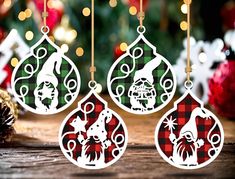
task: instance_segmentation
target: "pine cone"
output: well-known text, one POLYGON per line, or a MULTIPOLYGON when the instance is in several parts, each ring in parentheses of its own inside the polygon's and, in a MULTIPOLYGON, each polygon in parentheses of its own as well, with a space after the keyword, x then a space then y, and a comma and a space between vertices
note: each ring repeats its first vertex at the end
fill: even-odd
POLYGON ((16 104, 13 102, 12 101, 10 96, 5 90, 1 90, 0 88, 0 143, 3 143, 8 142, 11 140, 12 136, 14 133, 14 129, 13 125, 18 116, 18 112, 16 104))

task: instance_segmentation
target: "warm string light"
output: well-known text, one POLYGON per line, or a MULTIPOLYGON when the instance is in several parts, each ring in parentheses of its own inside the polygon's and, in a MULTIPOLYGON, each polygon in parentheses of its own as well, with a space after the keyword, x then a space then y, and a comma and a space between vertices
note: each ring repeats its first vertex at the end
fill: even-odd
POLYGON ((182 4, 181 7, 181 11, 183 14, 187 14, 188 10, 187 5, 186 4, 182 4))
POLYGON ((84 7, 86 8, 83 8, 82 12, 84 16, 87 16, 85 17, 90 16, 91 11, 90 10, 88 7, 84 7))
POLYGON ((14 56, 11 60, 11 65, 12 67, 16 67, 19 62, 19 60, 15 57, 14 56))
POLYGON ((78 47, 76 50, 76 54, 79 58, 80 57, 84 55, 84 49, 82 47, 78 47))
POLYGON ((69 25, 69 17, 65 15, 62 18, 61 25, 56 28, 54 32, 55 39, 62 42, 71 43, 76 39, 78 34, 76 30, 71 28, 69 25))
POLYGON ((20 21, 24 21, 26 18, 26 13, 23 11, 22 11, 18 14, 18 18, 20 21))
POLYGON ((117 6, 117 0, 110 0, 109 3, 110 7, 111 7, 113 8, 117 6))
POLYGON ((131 6, 129 9, 129 13, 134 16, 135 15, 137 14, 137 8, 135 6, 131 6))
POLYGON ((34 33, 31 31, 27 31, 25 35, 26 40, 31 41, 33 38, 34 37, 34 33))
POLYGON ((32 15, 32 10, 28 8, 24 11, 21 11, 18 15, 18 19, 21 21, 27 20, 26 19, 31 17, 32 15))
POLYGON ((12 3, 12 1, 10 0, 4 0, 3 5, 4 6, 7 8, 11 7, 12 3))
POLYGON ((182 21, 180 24, 180 26, 181 30, 186 31, 188 28, 188 23, 186 21, 182 21))
POLYGON ((124 52, 125 52, 128 46, 127 43, 124 42, 120 44, 120 50, 124 52))
MULTIPOLYGON (((187 0, 185 0, 183 4, 181 6, 181 12, 184 14, 188 14, 188 11, 187 0)), ((187 31, 188 27, 188 23, 186 21, 182 21, 180 24, 180 27, 182 31, 187 31)))

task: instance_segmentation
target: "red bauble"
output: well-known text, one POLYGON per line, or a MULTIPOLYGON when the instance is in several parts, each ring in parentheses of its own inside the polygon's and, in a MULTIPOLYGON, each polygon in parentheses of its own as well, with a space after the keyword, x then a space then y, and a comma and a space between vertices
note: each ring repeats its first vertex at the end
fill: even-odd
POLYGON ((12 7, 10 6, 8 6, 4 5, 4 0, 0 0, 0 19, 1 19, 7 16, 8 13, 10 8, 12 7))
MULTIPOLYGON (((135 6, 139 12, 140 8, 140 0, 128 0, 129 7, 130 6, 135 6)), ((143 10, 145 11, 147 9, 148 5, 148 0, 143 0, 143 10)))
POLYGON ((8 89, 11 85, 11 78, 13 70, 12 69, 10 65, 8 63, 3 69, 3 71, 7 72, 7 76, 5 80, 0 84, 0 87, 4 89, 8 89))
POLYGON ((124 50, 123 52, 120 48, 120 44, 119 44, 115 46, 114 49, 114 57, 116 61, 121 55, 122 55, 126 52, 124 50))
POLYGON ((229 3, 226 3, 224 7, 222 8, 221 13, 223 24, 226 27, 224 28, 230 29, 234 29, 235 27, 235 2, 231 1, 227 2, 229 3))
POLYGON ((6 34, 5 30, 1 27, 0 28, 0 42, 5 38, 6 34))
MULTIPOLYGON (((49 27, 50 31, 54 31, 53 30, 61 21, 64 11, 64 7, 61 1, 57 0, 54 0, 52 4, 49 6, 51 7, 47 7, 48 16, 47 19, 47 26, 49 27)), ((34 2, 38 11, 40 12, 40 15, 43 11, 44 7, 44 2, 42 1, 34 0, 34 2)))
POLYGON ((235 118, 235 75, 234 77, 235 71, 235 60, 231 60, 229 61, 225 61, 227 62, 221 64, 215 72, 213 77, 210 79, 209 84, 209 102, 221 116, 228 118, 235 118))

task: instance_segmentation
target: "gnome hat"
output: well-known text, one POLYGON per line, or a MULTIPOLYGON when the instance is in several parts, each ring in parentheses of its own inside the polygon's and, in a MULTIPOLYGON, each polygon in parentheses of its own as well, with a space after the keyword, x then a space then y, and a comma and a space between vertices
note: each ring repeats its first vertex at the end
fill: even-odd
POLYGON ((189 120, 181 129, 180 133, 180 137, 184 136, 186 132, 190 132, 191 133, 194 140, 196 140, 198 137, 198 132, 196 122, 196 120, 197 116, 201 113, 199 113, 201 110, 201 108, 197 107, 199 108, 195 108, 192 112, 189 120))
POLYGON ((41 70, 38 74, 37 79, 37 85, 39 85, 43 82, 47 81, 51 83, 56 87, 58 84, 58 80, 54 73, 54 69, 56 70, 57 74, 60 74, 60 69, 62 61, 62 57, 60 53, 56 52, 54 52, 47 60, 44 64, 41 70))
POLYGON ((144 78, 148 80, 152 85, 154 81, 153 74, 152 74, 154 69, 158 67, 160 65, 161 61, 161 60, 156 57, 157 58, 155 58, 147 63, 141 70, 136 71, 134 77, 134 81, 136 81, 142 78, 144 78))
POLYGON ((105 123, 109 123, 110 122, 112 118, 112 114, 110 110, 103 110, 99 115, 99 116, 95 123, 92 124, 89 128, 87 132, 87 136, 89 137, 90 136, 94 136, 96 135, 100 140, 101 141, 105 141, 103 140, 107 139, 107 131, 105 127, 105 123))

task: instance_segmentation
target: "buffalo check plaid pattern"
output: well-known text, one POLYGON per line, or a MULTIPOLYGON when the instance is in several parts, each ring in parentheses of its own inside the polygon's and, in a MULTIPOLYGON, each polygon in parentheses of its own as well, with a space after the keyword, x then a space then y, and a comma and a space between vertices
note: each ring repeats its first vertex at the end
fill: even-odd
MULTIPOLYGON (((177 110, 176 110, 166 117, 169 119, 172 117, 172 119, 176 119, 175 122, 178 125, 175 125, 175 129, 173 129, 173 133, 177 136, 175 137, 178 138, 180 133, 181 128, 187 123, 190 118, 191 114, 192 111, 196 108, 201 106, 189 93, 181 102, 177 104, 177 110)), ((205 143, 204 145, 197 150, 198 161, 198 165, 205 162, 211 158, 208 156, 208 152, 212 147, 212 146, 209 141, 208 142, 207 136, 209 132, 214 125, 216 121, 212 118, 207 120, 203 118, 198 117, 196 118, 196 122, 198 133, 198 139, 203 139, 205 143)), ((157 136, 158 134, 158 142, 160 147, 162 151, 168 158, 172 156, 173 150, 173 145, 169 139, 170 131, 168 127, 165 127, 166 124, 162 123, 160 127, 157 136)), ((217 125, 212 132, 210 136, 214 134, 218 134, 221 138, 221 133, 218 125, 217 125)), ((220 141, 216 146, 217 148, 220 144, 220 141)), ((166 121, 166 119, 162 121, 166 121)))
MULTIPOLYGON (((67 151, 67 143, 71 140, 75 141, 76 143, 76 147, 73 151, 73 160, 77 161, 78 163, 80 162, 76 160, 80 157, 82 152, 82 146, 77 139, 79 133, 74 134, 72 131, 74 131, 74 129, 70 124, 78 115, 83 121, 84 119, 84 113, 80 110, 79 109, 76 113, 72 114, 72 115, 66 123, 63 130, 62 135, 63 137, 63 135, 68 132, 72 132, 70 134, 64 135, 66 136, 62 139, 63 145, 63 146, 67 151)), ((107 163, 111 161, 116 157, 112 155, 112 151, 116 149, 117 148, 116 144, 112 141, 112 137, 111 137, 114 131, 119 124, 120 123, 118 118, 113 114, 110 122, 105 124, 105 128, 107 132, 107 137, 111 142, 111 146, 110 146, 104 151, 105 157, 105 163, 107 163)), ((91 125, 96 122, 100 113, 105 109, 105 105, 98 99, 96 97, 93 93, 86 101, 81 104, 82 110, 87 102, 91 102, 96 105, 95 106, 94 111, 87 115, 87 119, 88 121, 85 127, 87 131, 91 125)), ((120 125, 120 126, 116 131, 114 135, 114 139, 116 135, 120 134, 124 135, 124 136, 126 140, 126 135, 124 131, 124 129, 122 125, 120 125)), ((99 151, 101 150, 100 145, 93 143, 92 144, 91 142, 92 146, 87 152, 99 151)), ((87 137, 86 132, 81 132, 84 137, 85 140, 87 137)), ((119 145, 119 147, 123 147, 125 142, 123 141, 124 142, 119 145)), ((72 143, 70 147, 71 149, 72 147, 72 143)), ((116 156, 119 153, 115 153, 116 156)))
MULTIPOLYGON (((117 86, 121 85, 124 86, 125 90, 122 96, 121 97, 121 103, 125 106, 131 109, 130 98, 128 97, 128 93, 129 89, 134 81, 134 78, 135 72, 143 68, 145 64, 146 64, 156 57, 154 53, 152 48, 147 45, 141 38, 140 41, 130 50, 130 54, 132 54, 134 49, 138 47, 142 48, 143 50, 143 55, 139 58, 135 60, 136 66, 135 64, 135 68, 132 73, 128 74, 130 75, 124 79, 118 79, 114 81, 111 85, 112 92, 115 96, 116 94, 116 90, 117 86)), ((156 99, 155 108, 163 104, 163 102, 161 99, 161 95, 165 93, 164 90, 160 84, 160 80, 161 78, 168 69, 169 68, 166 63, 162 60, 161 64, 153 71, 154 85, 157 94, 156 99)), ((124 64, 128 65, 131 70, 133 67, 133 59, 129 56, 125 57, 127 58, 122 59, 114 69, 112 74, 111 77, 110 81, 115 78, 125 76, 125 75, 121 70, 121 66, 124 64)), ((174 81, 172 72, 169 70, 167 74, 165 76, 163 80, 164 81, 168 79, 174 81)), ((169 94, 173 91, 173 87, 166 90, 169 94)), ((139 55, 140 51, 136 51, 135 57, 139 55)), ((166 101, 168 97, 167 95, 164 95, 164 101, 166 101)), ((119 100, 119 98, 116 99, 119 100)))
MULTIPOLYGON (((36 109, 35 103, 34 90, 37 86, 36 82, 38 73, 39 73, 42 68, 43 65, 46 61, 53 53, 57 51, 49 42, 45 39, 38 47, 34 49, 34 54, 36 54, 36 52, 39 48, 43 47, 47 50, 47 54, 43 59, 39 59, 39 67, 38 71, 35 72, 31 78, 23 79, 18 81, 15 85, 15 89, 17 94, 20 94, 20 89, 23 85, 28 86, 29 90, 26 96, 25 97, 25 104, 26 104, 31 107, 31 108, 36 109)), ((68 90, 64 85, 64 80, 65 78, 73 67, 69 63, 69 62, 64 59, 63 58, 60 70, 60 74, 57 74, 54 70, 54 73, 56 76, 58 80, 58 84, 57 89, 59 93, 58 98, 58 104, 57 109, 62 107, 67 104, 64 98, 67 93, 68 95, 68 90)), ((35 70, 37 66, 37 61, 35 57, 31 56, 23 62, 16 73, 14 81, 18 79, 18 78, 30 76, 26 73, 24 69, 26 65, 31 64, 35 70)), ((71 78, 78 82, 78 78, 74 70, 73 71, 67 79, 68 82, 71 78)), ((39 56, 41 56, 44 54, 43 51, 40 51, 39 56)), ((72 93, 76 92, 77 88, 71 90, 72 93)), ((50 100, 48 100, 48 105, 50 104, 50 100)))

